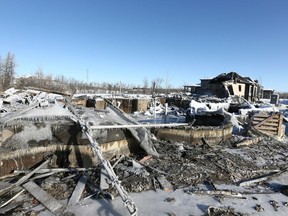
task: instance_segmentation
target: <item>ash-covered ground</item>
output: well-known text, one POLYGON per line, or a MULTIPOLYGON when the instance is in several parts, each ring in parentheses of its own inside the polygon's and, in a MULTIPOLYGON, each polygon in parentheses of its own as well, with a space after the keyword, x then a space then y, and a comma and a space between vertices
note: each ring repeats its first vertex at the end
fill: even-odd
MULTIPOLYGON (((204 141, 202 145, 191 145, 183 143, 167 142, 159 140, 153 140, 156 149, 160 156, 131 155, 128 157, 122 157, 120 160, 116 158, 110 161, 111 164, 122 185, 129 194, 138 194, 145 191, 174 191, 183 190, 187 194, 197 194, 209 191, 224 191, 219 185, 230 185, 230 187, 237 187, 240 185, 247 186, 251 189, 246 189, 245 194, 254 193, 261 193, 274 194, 282 193, 281 199, 286 198, 273 209, 278 213, 280 209, 285 210, 285 204, 288 200, 286 196, 288 195, 286 184, 270 184, 271 179, 283 174, 287 171, 287 164, 288 144, 286 140, 279 141, 269 137, 262 137, 261 141, 253 145, 237 148, 234 145, 248 139, 246 136, 233 135, 233 137, 227 141, 216 146, 212 146, 204 141), (262 179, 259 181, 250 184, 250 181, 254 179, 262 179)), ((109 189, 100 189, 101 175, 101 166, 98 167, 94 167, 86 168, 85 171, 72 170, 64 172, 54 172, 48 177, 43 177, 33 181, 52 196, 63 203, 67 203, 80 177, 84 175, 88 177, 86 185, 82 195, 82 200, 90 199, 103 200, 108 200, 119 195, 116 189, 108 182, 109 189)), ((7 211, 0 210, 5 215, 43 215, 46 209, 33 197, 26 192, 15 200, 22 203, 7 211)), ((211 215, 224 215, 245 215, 246 210, 242 212, 227 209, 213 210, 207 205, 202 212, 204 216, 204 210, 211 215)), ((225 198, 225 193, 216 194, 214 197, 221 205, 221 199, 225 198)), ((261 211, 261 201, 257 211, 257 206, 251 207, 251 211, 257 213, 261 211)), ((1 197, 0 205, 11 196, 11 194, 7 194, 1 197)), ((15 177, 3 180, 1 184, 15 181, 15 177)), ((77 211, 71 207, 69 214, 73 214, 78 215, 77 211)), ((181 212, 174 215, 188 215, 185 213, 181 212)), ((143 208, 142 204, 138 202, 138 208, 143 208)), ((103 215, 115 215, 110 212, 109 214, 100 214, 103 215)), ((148 199, 143 194, 143 198, 148 199)))

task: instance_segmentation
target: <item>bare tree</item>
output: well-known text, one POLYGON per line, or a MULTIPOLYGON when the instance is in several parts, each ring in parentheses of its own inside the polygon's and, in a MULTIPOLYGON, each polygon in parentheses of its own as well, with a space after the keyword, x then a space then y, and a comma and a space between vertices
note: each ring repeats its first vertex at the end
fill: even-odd
POLYGON ((13 54, 9 52, 8 53, 6 57, 1 65, 2 65, 1 69, 2 73, 1 71, 2 80, 1 78, 2 84, 2 88, 5 89, 9 88, 13 83, 15 76, 15 68, 16 64, 15 61, 14 54, 13 54))
POLYGON ((151 87, 152 85, 155 92, 156 94, 157 90, 158 90, 162 88, 162 84, 163 80, 162 78, 157 78, 151 81, 151 87))
POLYGON ((165 86, 165 93, 167 97, 168 95, 168 89, 172 89, 171 88, 170 80, 168 76, 168 72, 166 73, 165 86))
POLYGON ((148 87, 149 83, 148 85, 148 79, 145 77, 143 80, 143 94, 146 94, 147 92, 148 87))

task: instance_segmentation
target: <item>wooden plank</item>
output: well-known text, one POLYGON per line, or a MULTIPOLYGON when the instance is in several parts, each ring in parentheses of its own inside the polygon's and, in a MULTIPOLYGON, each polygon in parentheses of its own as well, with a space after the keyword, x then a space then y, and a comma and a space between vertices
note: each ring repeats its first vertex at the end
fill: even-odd
POLYGON ((282 126, 283 122, 283 116, 281 113, 279 117, 279 122, 277 135, 280 136, 282 136, 282 128, 283 124, 282 126))
MULTIPOLYGON (((279 121, 279 119, 271 119, 266 122, 274 123, 278 123, 279 121)), ((265 119, 260 120, 262 121, 258 120, 258 121, 253 120, 252 122, 258 123, 263 121, 265 119)))
POLYGON ((84 175, 82 176, 81 176, 71 196, 69 200, 68 205, 74 205, 78 203, 81 197, 82 193, 85 188, 86 183, 88 178, 86 178, 88 177, 84 175))
POLYGON ((1 205, 0 208, 2 208, 7 205, 22 194, 25 190, 23 188, 21 191, 16 194, 11 198, 1 205))
POLYGON ((274 123, 272 122, 277 123, 279 122, 279 119, 267 119, 269 120, 263 119, 261 120, 257 119, 259 120, 255 119, 254 121, 254 118, 252 122, 256 122, 254 123, 259 122, 257 123, 264 122, 271 122, 274 123))
POLYGON ((236 144, 236 147, 245 146, 256 144, 260 141, 261 141, 261 137, 256 137, 256 138, 248 140, 246 140, 242 142, 236 144))
POLYGON ((108 189, 110 187, 108 183, 108 182, 112 182, 109 180, 109 176, 107 172, 104 168, 101 169, 100 178, 100 189, 105 190, 103 189, 108 189))
POLYGON ((265 120, 265 118, 253 117, 253 121, 260 121, 260 122, 264 120, 265 120))
POLYGON ((50 211, 57 216, 59 215, 59 216, 63 215, 66 209, 60 202, 45 191, 35 183, 32 181, 30 181, 22 185, 29 193, 33 196, 43 205, 50 211))
POLYGON ((16 208, 24 203, 24 200, 16 202, 14 202, 2 208, 0 208, 0 215, 9 215, 7 214, 6 213, 16 208))
POLYGON ((277 113, 273 113, 275 114, 256 114, 253 116, 261 118, 267 118, 272 116, 278 118, 279 116, 279 114, 277 113))
POLYGON ((279 175, 288 171, 287 167, 286 169, 281 170, 278 172, 272 172, 267 174, 263 176, 257 177, 259 178, 254 178, 247 180, 246 180, 239 182, 239 186, 250 186, 252 184, 258 183, 264 181, 265 181, 270 178, 274 176, 275 176, 279 175))
POLYGON ((229 197, 238 198, 243 198, 243 194, 237 192, 229 191, 224 191, 216 190, 210 191, 212 190, 207 191, 201 190, 195 190, 188 193, 199 195, 209 195, 213 196, 217 195, 221 195, 229 197))
POLYGON ((277 131, 272 132, 274 131, 264 130, 257 130, 260 131, 268 135, 276 135, 277 133, 277 131))
POLYGON ((278 131, 278 128, 274 127, 268 127, 262 126, 258 127, 260 126, 257 127, 255 126, 256 129, 261 130, 269 131, 273 132, 278 131))
POLYGON ((261 113, 263 114, 259 113, 254 115, 256 117, 266 118, 272 115, 265 114, 261 113))
POLYGON ((270 126, 278 128, 279 124, 278 120, 277 122, 273 123, 274 122, 267 122, 264 124, 262 125, 265 126, 270 126))
POLYGON ((256 125, 257 126, 259 126, 265 123, 265 122, 269 122, 268 121, 273 119, 275 117, 273 115, 269 117, 264 120, 256 125))
POLYGON ((164 175, 160 175, 162 176, 158 176, 157 179, 161 187, 164 191, 169 191, 173 190, 173 187, 172 186, 165 177, 164 175))
MULTIPOLYGON (((96 169, 94 168, 80 168, 74 167, 76 168, 43 168, 36 171, 35 173, 42 173, 55 172, 53 173, 60 172, 69 172, 82 171, 86 171, 96 169)), ((13 173, 18 174, 31 172, 28 170, 14 170, 13 173)))
POLYGON ((25 182, 34 174, 39 170, 49 163, 50 161, 50 159, 48 159, 32 171, 27 174, 18 180, 16 183, 12 184, 8 187, 1 190, 0 191, 0 196, 6 193, 12 189, 18 186, 19 186, 25 182))

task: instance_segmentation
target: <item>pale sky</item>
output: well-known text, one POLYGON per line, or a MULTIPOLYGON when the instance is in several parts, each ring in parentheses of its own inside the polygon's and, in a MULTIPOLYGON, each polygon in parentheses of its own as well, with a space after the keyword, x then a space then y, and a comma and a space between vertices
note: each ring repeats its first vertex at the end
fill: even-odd
POLYGON ((288 0, 143 0, 26 0, 0 0, 0 56, 4 57, 9 51, 14 53, 17 65, 16 69, 17 75, 26 75, 35 73, 40 67, 45 74, 50 74, 55 77, 61 75, 81 81, 96 82, 120 82, 129 84, 142 85, 145 78, 149 80, 160 78, 167 80, 173 87, 180 87, 186 84, 198 84, 201 78, 213 77, 226 72, 235 71, 243 76, 248 76, 254 79, 258 79, 265 88, 271 88, 277 91, 287 91, 286 78, 288 67, 288 0))

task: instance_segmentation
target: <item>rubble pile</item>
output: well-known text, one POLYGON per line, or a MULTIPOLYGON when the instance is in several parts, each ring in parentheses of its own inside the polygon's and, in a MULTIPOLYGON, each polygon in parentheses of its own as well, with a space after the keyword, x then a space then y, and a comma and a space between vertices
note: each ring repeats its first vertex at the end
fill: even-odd
MULTIPOLYGON (((160 157, 150 156, 132 155, 129 157, 121 157, 120 160, 113 159, 110 163, 114 166, 114 170, 121 181, 122 186, 129 192, 137 192, 160 189, 167 190, 173 190, 181 188, 195 187, 199 184, 208 184, 212 189, 214 184, 230 184, 239 185, 249 179, 254 179, 287 171, 287 153, 288 148, 287 143, 281 142, 268 138, 264 138, 256 145, 236 149, 232 146, 238 142, 243 140, 243 137, 233 135, 232 139, 218 146, 211 146, 205 142, 201 145, 194 145, 190 146, 182 143, 172 143, 161 141, 154 141, 155 147, 159 153, 160 157)), ((82 199, 93 196, 95 198, 112 198, 117 196, 117 191, 112 187, 103 190, 100 185, 101 179, 101 166, 82 170, 72 169, 55 170, 47 168, 45 174, 48 176, 43 176, 43 172, 35 173, 32 178, 36 184, 57 200, 69 200, 81 176, 87 176, 87 182, 82 194, 82 199)), ((6 212, 4 207, 0 212, 4 213, 14 212, 15 215, 34 215, 45 208, 39 208, 39 202, 26 192, 14 200, 18 204, 6 212)), ((21 174, 13 177, 2 180, 1 184, 7 183, 12 184, 25 174, 23 170, 21 174)), ((0 204, 16 193, 18 193, 20 189, 16 187, 15 191, 11 191, 0 199, 0 204)), ((269 187, 265 185, 265 181, 261 181, 262 186, 269 187)))
MULTIPOLYGON (((20 125, 22 130, 9 135, 5 142, 1 142, 0 150, 6 149, 7 154, 41 146, 47 147, 55 145, 55 149, 62 145, 67 149, 67 160, 55 166, 55 159, 61 160, 61 151, 47 151, 39 163, 30 169, 24 168, 23 161, 17 161, 13 158, 16 168, 8 175, 0 176, 0 215, 37 215, 47 211, 55 215, 74 215, 70 208, 88 199, 111 200, 120 196, 125 204, 129 202, 133 207, 134 203, 129 197, 125 200, 127 193, 138 193, 148 191, 175 191, 181 189, 187 194, 199 195, 208 194, 220 200, 226 196, 242 199, 242 194, 232 190, 220 190, 218 185, 228 185, 247 188, 245 193, 249 194, 249 190, 268 193, 279 192, 287 196, 287 185, 273 186, 267 181, 288 171, 287 161, 288 151, 288 141, 284 138, 278 139, 274 136, 258 131, 248 123, 241 125, 241 133, 233 133, 230 138, 223 140, 216 145, 206 137, 202 137, 200 143, 169 141, 155 138, 151 132, 134 119, 111 104, 104 110, 89 108, 74 109, 68 102, 61 104, 53 103, 39 99, 45 98, 42 93, 33 93, 33 98, 27 95, 27 104, 20 107, 25 110, 10 111, 16 107, 14 99, 3 101, 14 104, 8 108, 10 113, 3 115, 0 122, 3 127, 10 124, 20 125), (72 150, 72 146, 77 147, 79 157, 80 147, 89 147, 92 157, 98 157, 98 163, 84 163, 86 155, 82 155, 82 163, 72 165, 69 157, 72 150), (114 140, 118 149, 110 152, 109 157, 104 158, 99 144, 102 140, 109 147, 114 140), (129 154, 116 155, 116 150, 120 149, 120 141, 125 141, 130 151, 129 154), (141 151, 130 150, 136 145, 141 151), (122 126, 111 134, 115 126, 122 126), (127 130, 132 137, 126 138, 127 130), (38 121, 42 121, 37 126, 33 124, 38 121), (102 129, 109 125, 110 129, 102 129), (92 133, 93 127, 98 129, 92 133), (50 125, 53 118, 53 127, 50 125), (128 139, 133 139, 129 144, 128 139), (204 184, 206 189, 201 188, 204 184)), ((189 112, 193 118, 198 115, 203 115, 208 120, 207 114, 221 114, 224 120, 233 125, 239 132, 240 125, 235 116, 225 111, 222 104, 217 101, 216 111, 211 110, 212 104, 208 106, 199 102, 192 101, 189 112)), ((233 210, 233 208, 206 206, 206 215, 246 215, 233 210)), ((276 201, 271 200, 271 204, 276 212, 280 207, 276 201)), ((193 130, 192 125, 182 127, 185 134, 187 130, 193 130)), ((257 203, 254 211, 263 211, 263 207, 257 203)), ((218 126, 211 126, 211 130, 223 127, 222 120, 218 126)), ((175 198, 167 197, 164 202, 175 202, 175 198)), ((136 208, 130 210, 130 214, 138 212, 136 208)), ((0 157, 0 168, 4 165, 0 157)), ((36 154, 31 156, 31 161, 35 159, 36 154)))
POLYGON ((244 139, 244 137, 234 136, 230 140, 220 146, 213 147, 206 144, 189 146, 179 143, 172 143, 160 141, 155 141, 155 146, 160 155, 158 158, 151 158, 142 163, 144 168, 151 173, 144 181, 143 176, 131 173, 128 175, 129 172, 116 169, 117 174, 124 177, 123 184, 128 191, 132 192, 136 190, 137 192, 143 190, 161 188, 157 182, 158 175, 164 175, 174 188, 180 188, 198 184, 204 182, 208 179, 213 182, 219 184, 238 184, 245 180, 254 178, 274 172, 287 169, 287 152, 288 148, 287 143, 281 142, 267 138, 264 139, 256 145, 246 148, 236 149, 232 146, 238 141, 244 139), (130 183, 138 184, 138 187, 130 183), (127 177, 129 180, 126 184, 127 177))

